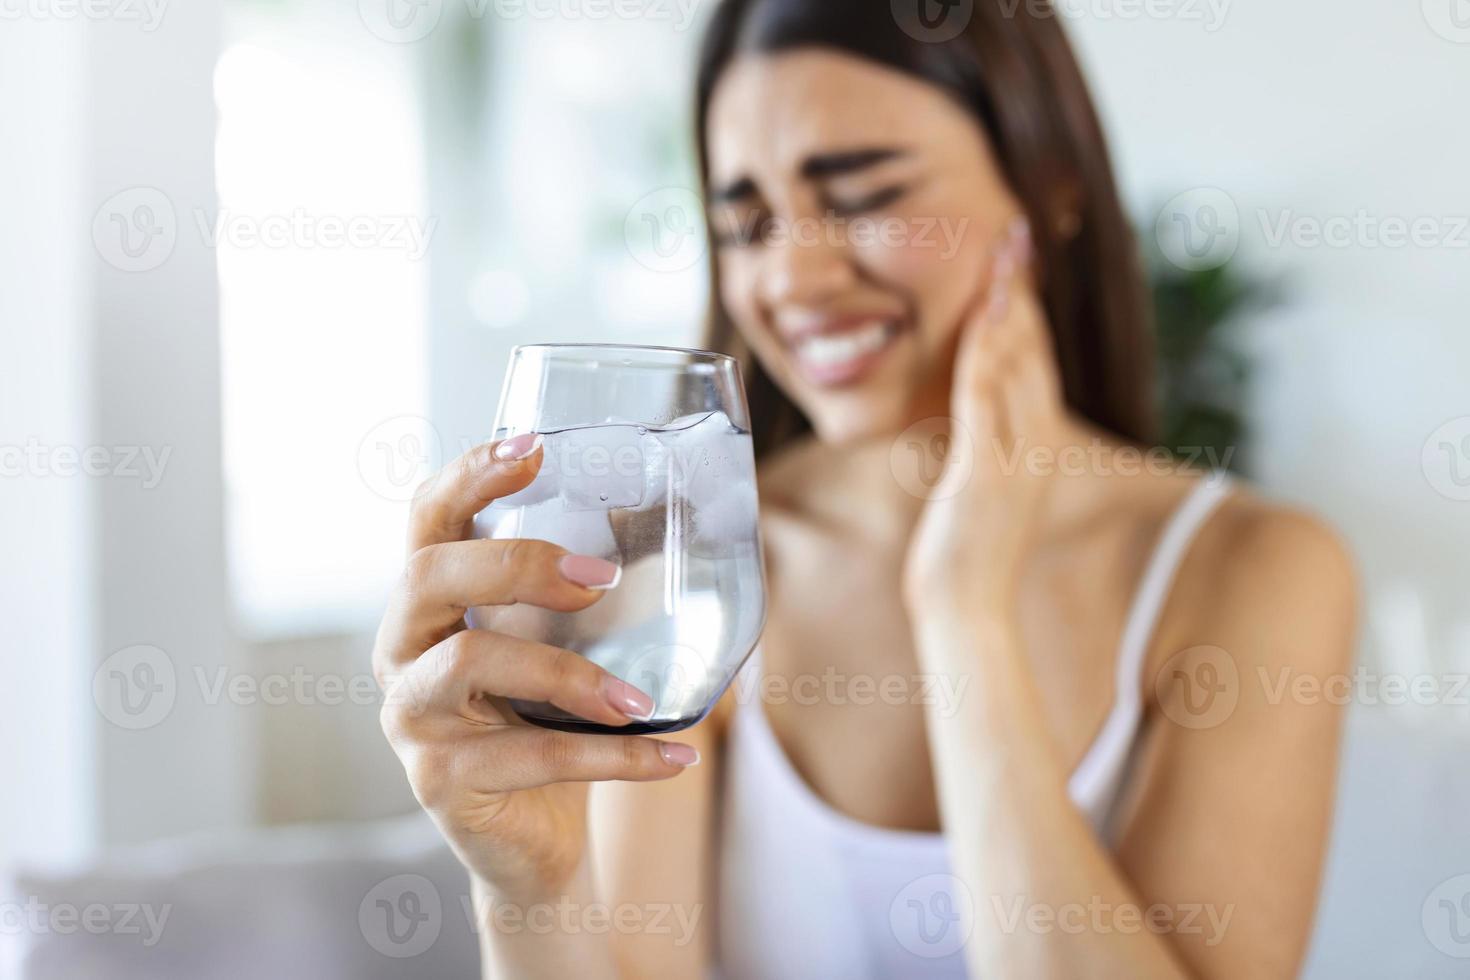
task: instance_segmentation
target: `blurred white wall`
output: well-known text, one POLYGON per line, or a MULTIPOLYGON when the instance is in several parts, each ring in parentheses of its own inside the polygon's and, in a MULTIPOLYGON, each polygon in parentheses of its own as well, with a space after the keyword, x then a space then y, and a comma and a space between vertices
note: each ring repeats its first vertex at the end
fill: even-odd
POLYGON ((0 696, 7 750, 0 765, 6 800, 0 862, 71 860, 101 846, 248 822, 253 813, 253 766, 240 713, 203 697, 192 672, 233 663, 223 558, 218 314, 213 255, 198 238, 178 233, 180 219, 214 201, 212 162, 214 115, 209 80, 218 47, 218 3, 200 0, 168 10, 149 30, 134 20, 57 15, 52 7, 7 21, 0 36, 6 152, 0 175, 8 200, 0 241, 6 276, 3 293, 4 445, 27 447, 19 469, 0 479, 7 556, 0 605, 7 681, 0 696))
MULTIPOLYGON (((0 225, 0 267, 6 271, 0 294, 0 445, 23 448, 31 438, 46 446, 83 444, 88 426, 85 376, 86 295, 77 287, 88 259, 86 239, 75 232, 89 221, 78 171, 86 138, 80 109, 84 84, 82 39, 75 31, 25 29, 8 24, 0 34, 0 92, 32 91, 32 98, 0 98, 0 139, 10 143, 24 134, 30 151, 0 153, 0 186, 6 218, 0 225), (34 84, 43 75, 50 85, 34 84)), ((27 558, 0 562, 0 657, 8 676, 0 691, 0 786, 6 787, 7 804, 0 806, 0 867, 26 849, 48 860, 69 857, 95 836, 92 783, 94 711, 73 692, 85 689, 93 623, 88 557, 95 525, 89 512, 86 480, 24 479, 12 471, 18 461, 8 455, 0 482, 0 540, 7 555, 27 558)))
MULTIPOLYGON (((1463 94, 1470 90, 1470 28, 1455 28, 1453 0, 1387 4, 1364 0, 1225 0, 1221 19, 1204 4, 1162 4, 1179 17, 1101 17, 1094 11, 1128 6, 1075 2, 1063 6, 1095 12, 1068 19, 1105 117, 1122 186, 1135 214, 1151 216, 1173 197, 1218 187, 1236 206, 1240 262, 1248 271, 1287 282, 1289 302, 1246 325, 1245 342, 1258 360, 1249 457, 1266 489, 1320 510, 1347 535, 1359 560, 1371 605, 1365 637, 1369 662, 1383 671, 1470 671, 1470 611, 1463 599, 1470 578, 1470 504, 1436 488, 1459 489, 1452 466, 1470 476, 1470 452, 1427 445, 1435 432, 1458 418, 1460 435, 1470 434, 1470 190, 1463 163, 1470 158, 1470 128, 1461 124, 1463 94), (1423 220, 1431 245, 1393 247, 1393 223, 1423 220), (1313 245, 1312 228, 1353 223, 1344 247, 1313 245)), ((1463 706, 1435 713, 1436 718, 1467 720, 1463 706)))

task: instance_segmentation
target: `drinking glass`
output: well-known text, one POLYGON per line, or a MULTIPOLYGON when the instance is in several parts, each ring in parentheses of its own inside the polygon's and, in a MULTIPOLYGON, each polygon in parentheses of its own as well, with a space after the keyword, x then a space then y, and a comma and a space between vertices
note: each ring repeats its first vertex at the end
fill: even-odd
POLYGON ((529 487, 491 504, 473 521, 476 538, 539 539, 620 565, 620 582, 589 608, 568 614, 525 605, 474 608, 468 614, 470 625, 572 650, 649 694, 656 704, 652 719, 619 727, 593 723, 546 703, 511 700, 515 712, 532 723, 562 730, 627 734, 674 732, 695 724, 711 710, 755 646, 765 619, 765 589, 750 422, 738 362, 728 356, 704 351, 659 347, 558 344, 515 347, 497 411, 496 439, 534 431, 543 435, 543 466, 529 487))

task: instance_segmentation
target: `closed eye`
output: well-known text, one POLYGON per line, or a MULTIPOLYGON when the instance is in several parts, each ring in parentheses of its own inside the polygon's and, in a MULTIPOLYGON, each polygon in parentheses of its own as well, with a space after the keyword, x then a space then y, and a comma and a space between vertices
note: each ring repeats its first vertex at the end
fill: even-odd
POLYGON ((737 248, 763 242, 768 232, 769 218, 761 210, 751 209, 743 211, 727 209, 721 212, 712 214, 710 223, 713 242, 716 248, 737 248))
POLYGON ((828 194, 828 203, 832 210, 840 216, 850 216, 883 209, 901 199, 909 190, 908 185, 894 185, 855 197, 844 197, 828 194))

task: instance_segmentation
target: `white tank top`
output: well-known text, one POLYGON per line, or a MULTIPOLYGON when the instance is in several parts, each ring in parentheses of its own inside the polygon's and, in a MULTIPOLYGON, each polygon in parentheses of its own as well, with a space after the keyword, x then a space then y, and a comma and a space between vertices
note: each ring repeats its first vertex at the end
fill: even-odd
MULTIPOLYGON (((737 679, 737 703, 728 732, 719 842, 718 965, 713 975, 724 980, 959 980, 968 976, 962 947, 974 915, 993 912, 973 905, 964 885, 952 876, 944 834, 887 829, 840 814, 814 793, 793 767, 769 727, 758 698, 750 695, 761 675, 759 649, 737 679)), ((1201 527, 1229 492, 1229 482, 1220 474, 1202 479, 1167 523, 1139 585, 1123 631, 1116 670, 1115 703, 1096 738, 1069 779, 1069 795, 1103 840, 1112 843, 1108 819, 1123 788, 1143 714, 1142 674, 1148 648, 1178 568, 1201 527)))

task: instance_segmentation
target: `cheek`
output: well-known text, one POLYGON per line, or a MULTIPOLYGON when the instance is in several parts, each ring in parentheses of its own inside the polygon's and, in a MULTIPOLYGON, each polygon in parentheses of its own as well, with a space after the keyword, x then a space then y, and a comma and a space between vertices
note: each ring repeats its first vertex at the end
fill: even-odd
POLYGON ((747 336, 758 328, 759 317, 755 299, 755 280, 754 271, 747 262, 729 260, 722 258, 718 261, 719 281, 719 299, 725 311, 732 319, 742 335, 747 336))
POLYGON ((911 223, 903 236, 893 236, 887 244, 862 249, 861 261, 874 278, 905 294, 915 306, 919 330, 926 347, 939 347, 958 328, 961 318, 988 286, 991 237, 982 232, 975 220, 956 219, 932 223, 911 223))
POLYGON ((768 371, 776 375, 780 374, 779 356, 780 346, 765 325, 758 300, 758 280, 755 263, 738 256, 734 258, 719 260, 719 298, 725 312, 731 318, 739 335, 768 371))

